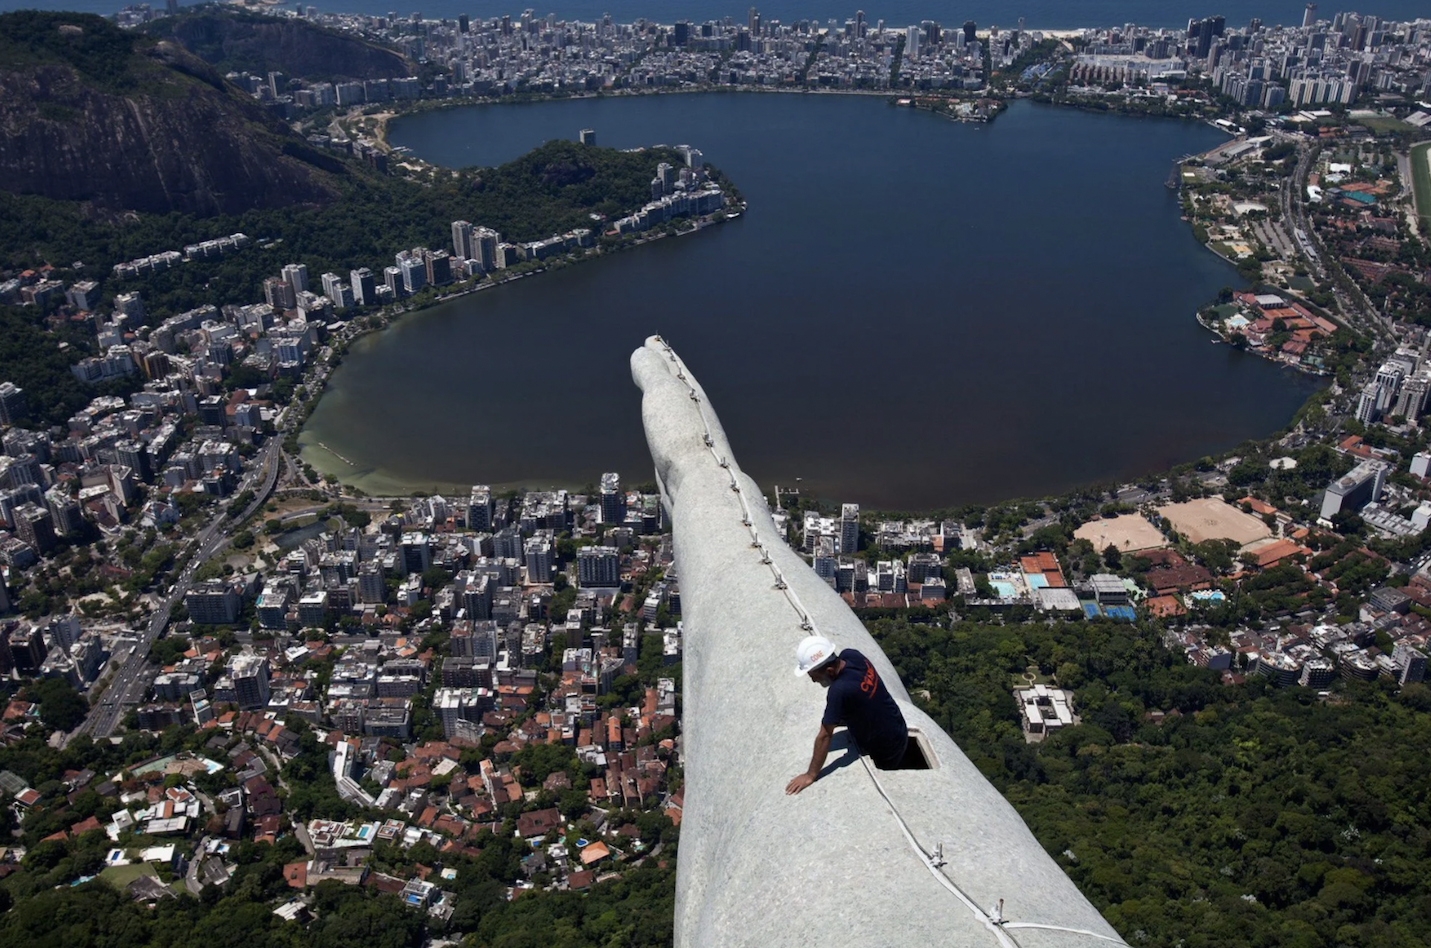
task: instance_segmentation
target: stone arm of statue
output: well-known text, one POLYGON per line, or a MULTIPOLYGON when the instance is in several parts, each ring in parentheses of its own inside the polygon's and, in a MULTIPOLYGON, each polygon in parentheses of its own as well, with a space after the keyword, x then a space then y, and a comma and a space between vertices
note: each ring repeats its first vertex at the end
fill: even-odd
POLYGON ((815 739, 812 757, 809 767, 806 772, 795 777, 787 785, 786 794, 797 794, 814 783, 817 779, 827 757, 829 748, 834 731, 833 726, 822 723, 815 739))
POLYGON ((970 948, 1126 948, 1120 938, 1027 828, 1020 817, 938 724, 912 703, 892 663, 846 602, 786 544, 757 483, 741 470, 707 394, 670 347, 654 336, 631 355, 632 376, 642 390, 642 419, 679 566, 682 620, 682 751, 684 795, 672 941, 675 948, 758 948, 796 943, 831 948, 926 944, 936 931, 938 944, 970 948), (831 778, 831 729, 821 728, 807 772, 781 783, 825 705, 807 679, 792 673, 793 649, 811 633, 860 652, 874 666, 918 741, 928 769, 882 771, 859 765, 831 778), (780 796, 812 792, 799 806, 780 796))

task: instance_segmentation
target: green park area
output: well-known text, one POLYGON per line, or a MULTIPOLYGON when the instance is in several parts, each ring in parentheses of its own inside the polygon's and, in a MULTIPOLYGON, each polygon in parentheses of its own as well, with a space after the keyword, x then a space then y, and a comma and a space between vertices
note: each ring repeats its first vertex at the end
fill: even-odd
MULTIPOLYGON (((99 879, 116 889, 122 892, 132 883, 138 879, 148 877, 160 880, 159 874, 151 863, 136 863, 127 865, 107 867, 99 873, 99 879)), ((168 888, 177 895, 186 894, 187 890, 182 881, 176 881, 168 884, 168 888)))
POLYGON ((148 862, 128 865, 107 867, 100 874, 100 879, 118 889, 122 890, 138 879, 147 876, 158 878, 158 874, 148 862))
POLYGON ((1410 156, 1415 202, 1418 215, 1421 219, 1423 228, 1431 228, 1431 163, 1431 141, 1411 148, 1410 156))
POLYGON ((1396 117, 1388 114, 1371 114, 1367 115, 1356 115, 1353 119, 1356 123, 1368 128, 1377 134, 1382 134, 1400 131, 1408 131, 1411 127, 1396 117))

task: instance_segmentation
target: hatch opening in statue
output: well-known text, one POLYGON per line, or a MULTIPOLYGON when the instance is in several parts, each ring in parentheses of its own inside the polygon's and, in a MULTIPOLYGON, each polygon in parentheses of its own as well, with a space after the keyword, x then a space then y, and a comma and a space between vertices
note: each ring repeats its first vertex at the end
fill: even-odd
POLYGON ((926 738, 919 728, 909 728, 909 736, 904 755, 897 766, 890 769, 899 770, 927 770, 938 769, 938 762, 926 738))

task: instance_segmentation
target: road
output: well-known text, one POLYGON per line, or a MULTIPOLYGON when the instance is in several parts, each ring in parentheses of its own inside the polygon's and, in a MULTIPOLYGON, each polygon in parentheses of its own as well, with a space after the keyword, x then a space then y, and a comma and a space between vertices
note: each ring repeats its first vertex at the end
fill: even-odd
POLYGON ((306 824, 300 821, 295 820, 293 824, 296 837, 304 848, 307 854, 311 857, 315 855, 316 850, 307 829, 306 824))
POLYGON ((1288 228, 1300 252, 1306 259, 1314 279, 1319 282, 1325 279, 1325 272, 1319 254, 1309 238, 1303 203, 1303 197, 1309 172, 1318 152, 1316 148, 1303 148, 1300 152, 1298 162, 1292 175, 1281 190, 1283 218, 1288 224, 1288 228))
POLYGON ((102 701, 91 709, 84 722, 65 739, 66 744, 82 733, 97 739, 110 737, 128 709, 141 701, 148 686, 148 654, 153 645, 165 632, 172 611, 188 591, 198 568, 230 541, 226 523, 241 523, 264 503, 273 489, 284 461, 280 436, 270 438, 263 452, 261 463, 246 479, 242 489, 249 489, 249 482, 261 470, 262 482, 254 491, 254 498, 241 514, 231 520, 221 512, 192 539, 180 556, 187 556, 186 565, 176 581, 158 604, 148 626, 104 693, 102 701))
POLYGON ((1342 284, 1355 285, 1342 273, 1340 265, 1335 260, 1324 261, 1316 247, 1306 215, 1304 200, 1309 173, 1319 154, 1317 147, 1306 147, 1300 150, 1297 166, 1291 177, 1283 182, 1280 196, 1284 221, 1300 252, 1307 261, 1311 276, 1319 284, 1331 279, 1337 312, 1345 323, 1355 329, 1384 337, 1388 335, 1388 322, 1354 295, 1347 293, 1342 284))
POLYGON ((202 890, 202 883, 199 878, 199 870, 205 855, 205 850, 210 839, 209 835, 203 835, 190 859, 185 878, 186 887, 192 895, 199 896, 202 890))

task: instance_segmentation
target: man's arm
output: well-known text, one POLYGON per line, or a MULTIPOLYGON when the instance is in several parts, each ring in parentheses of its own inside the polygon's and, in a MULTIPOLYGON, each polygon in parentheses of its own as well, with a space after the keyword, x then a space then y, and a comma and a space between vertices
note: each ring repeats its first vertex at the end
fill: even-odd
POLYGON ((808 771, 794 778, 787 785, 786 794, 797 794, 812 784, 817 779, 826 759, 834 730, 834 725, 822 724, 814 742, 814 749, 808 771))

